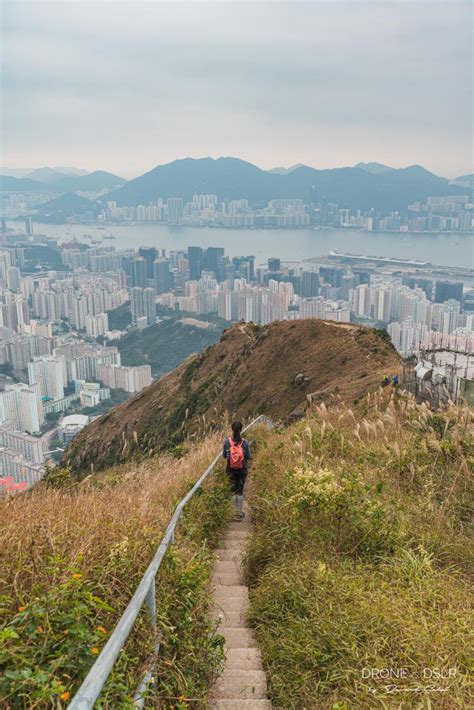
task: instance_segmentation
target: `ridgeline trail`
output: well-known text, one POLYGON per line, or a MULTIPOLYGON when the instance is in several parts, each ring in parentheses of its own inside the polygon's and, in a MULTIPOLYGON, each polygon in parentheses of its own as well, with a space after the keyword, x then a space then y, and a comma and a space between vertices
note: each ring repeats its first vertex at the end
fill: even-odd
POLYGON ((272 705, 267 696, 267 682, 255 636, 247 624, 245 616, 249 603, 248 591, 241 567, 241 558, 246 539, 252 529, 248 503, 244 502, 245 519, 230 522, 216 552, 217 558, 213 574, 214 586, 212 616, 219 621, 218 631, 225 639, 226 664, 223 672, 211 690, 208 710, 271 710, 272 705))

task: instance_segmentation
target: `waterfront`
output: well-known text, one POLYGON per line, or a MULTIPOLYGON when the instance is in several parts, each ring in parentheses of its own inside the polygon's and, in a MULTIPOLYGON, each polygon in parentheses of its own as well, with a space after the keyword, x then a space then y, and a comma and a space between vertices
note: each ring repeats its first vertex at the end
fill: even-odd
MULTIPOLYGON (((62 241, 75 238, 84 242, 83 234, 89 234, 102 241, 104 245, 113 245, 117 248, 137 248, 142 245, 151 245, 166 251, 184 249, 191 245, 206 248, 210 246, 223 246, 229 256, 255 254, 257 264, 263 264, 270 256, 278 256, 284 261, 298 261, 326 255, 333 249, 354 253, 428 261, 434 264, 472 268, 474 264, 473 234, 460 232, 452 233, 421 233, 367 232, 351 230, 323 229, 319 230, 307 229, 264 229, 218 229, 212 228, 170 227, 163 225, 111 225, 99 230, 96 225, 69 224, 65 225, 34 223, 34 233, 57 237, 62 241), (115 236, 114 240, 103 239, 111 233, 115 236)), ((9 222, 9 226, 16 229, 22 229, 22 222, 9 222)))

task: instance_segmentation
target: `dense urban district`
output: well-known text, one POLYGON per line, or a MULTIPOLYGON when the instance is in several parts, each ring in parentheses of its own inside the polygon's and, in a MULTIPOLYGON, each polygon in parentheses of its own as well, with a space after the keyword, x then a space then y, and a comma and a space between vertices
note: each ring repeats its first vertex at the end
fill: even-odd
POLYGON ((42 168, 20 177, 9 174, 0 175, 1 213, 4 218, 19 219, 30 216, 37 222, 62 223, 136 224, 147 223, 181 226, 227 228, 316 228, 358 229, 367 231, 436 232, 469 231, 473 226, 474 206, 472 197, 473 175, 466 175, 450 180, 438 176, 417 165, 398 170, 376 163, 360 163, 352 167, 324 170, 317 170, 303 165, 266 171, 244 161, 233 158, 179 160, 156 168, 130 181, 104 171, 67 175, 50 168, 42 168))
POLYGON ((283 264, 278 255, 259 265, 252 254, 228 257, 220 246, 166 251, 152 246, 117 250, 106 225, 152 223, 180 227, 347 229, 402 232, 471 232, 473 224, 472 174, 448 180, 417 166, 397 170, 374 162, 333 170, 316 170, 303 165, 266 171, 235 158, 177 160, 129 181, 105 171, 88 172, 72 168, 44 168, 28 171, 1 169, 0 186, 2 229, 0 252, 0 481, 5 490, 22 490, 41 478, 49 460, 59 460, 66 445, 92 419, 141 390, 195 353, 216 342, 229 323, 241 320, 263 324, 278 320, 317 318, 345 323, 358 322, 385 329, 403 358, 419 358, 417 378, 446 386, 453 397, 471 397, 474 299, 472 263, 463 268, 437 266, 427 262, 332 252, 323 258, 283 264), (40 233, 42 223, 95 224, 95 233, 63 242, 40 233), (16 220, 18 227, 9 227, 6 220, 16 220))
MULTIPOLYGON (((223 247, 190 246, 185 250, 166 251, 149 245, 137 249, 118 249, 111 243, 61 242, 34 232, 31 218, 26 218, 26 230, 2 229, 0 253, 0 482, 3 490, 23 490, 41 478, 50 459, 59 459, 66 444, 92 419, 146 387, 191 355, 216 342, 230 322, 242 321, 266 324, 278 320, 317 318, 343 323, 358 322, 386 330, 402 357, 418 359, 416 371, 420 381, 443 384, 453 398, 472 399, 472 365, 474 317, 474 272, 468 268, 436 266, 428 262, 332 252, 325 257, 300 262, 284 263, 276 256, 259 265, 253 255, 227 256, 223 247)), ((206 202, 207 196, 198 195, 195 203, 206 202)))

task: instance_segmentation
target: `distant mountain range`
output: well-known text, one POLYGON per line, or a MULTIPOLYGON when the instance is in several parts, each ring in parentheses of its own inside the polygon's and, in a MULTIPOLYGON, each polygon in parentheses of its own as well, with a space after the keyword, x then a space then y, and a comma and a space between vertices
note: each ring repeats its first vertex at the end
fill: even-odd
POLYGON ((70 166, 57 166, 53 168, 49 167, 33 168, 16 168, 0 167, 0 175, 21 178, 28 177, 46 183, 53 182, 67 176, 72 175, 79 176, 88 174, 89 171, 70 166))
POLYGON ((4 191, 45 192, 100 192, 105 189, 111 189, 120 187, 126 182, 123 178, 104 171, 96 171, 82 175, 70 175, 60 174, 49 168, 43 168, 33 172, 31 176, 36 175, 36 178, 27 177, 21 178, 10 176, 0 176, 0 190, 4 191))
MULTIPOLYGON (((161 165, 130 181, 105 171, 95 171, 84 175, 76 174, 67 176, 56 168, 41 168, 24 177, 0 176, 0 191, 67 193, 67 197, 55 205, 59 215, 73 205, 77 211, 71 214, 80 214, 81 206, 78 201, 73 204, 69 193, 83 192, 108 193, 94 203, 90 201, 82 203, 82 211, 99 210, 109 199, 120 205, 148 204, 160 198, 180 197, 187 201, 195 194, 216 194, 219 201, 247 198, 254 207, 264 206, 270 199, 287 198, 299 198, 307 202, 325 200, 350 209, 374 209, 385 213, 392 210, 405 211, 408 204, 434 196, 465 193, 472 188, 472 176, 468 175, 450 181, 434 174, 417 164, 399 170, 376 162, 360 163, 353 167, 320 170, 304 165, 263 170, 248 162, 232 157, 215 158, 196 159, 188 158, 161 165)), ((51 205, 47 203, 39 208, 40 215, 49 210, 51 205)))
POLYGON ((387 166, 377 162, 359 162, 354 167, 375 175, 383 174, 394 170, 394 168, 387 166))
POLYGON ((107 195, 107 200, 116 201, 118 205, 135 204, 146 204, 159 198, 180 197, 189 201, 193 194, 217 194, 219 201, 247 198, 252 205, 264 205, 268 200, 280 198, 302 198, 307 202, 324 199, 350 209, 405 210, 409 203, 425 199, 429 196, 459 194, 463 189, 417 165, 401 169, 393 169, 377 164, 365 164, 365 168, 353 167, 319 170, 306 166, 295 167, 283 173, 263 170, 252 164, 235 158, 221 158, 185 159, 159 166, 147 173, 127 183, 118 190, 107 195))

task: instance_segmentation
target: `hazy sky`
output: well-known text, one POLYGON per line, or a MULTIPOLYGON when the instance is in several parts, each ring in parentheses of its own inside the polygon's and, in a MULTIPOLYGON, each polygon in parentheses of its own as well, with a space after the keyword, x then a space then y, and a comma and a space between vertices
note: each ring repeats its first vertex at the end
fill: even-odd
POLYGON ((449 178, 472 171, 472 4, 470 0, 398 0, 391 2, 372 0, 292 2, 162 2, 70 1, 50 2, 2 2, 2 165, 10 167, 73 165, 91 170, 100 168, 131 177, 175 158, 228 155, 240 157, 266 168, 303 162, 318 168, 351 165, 359 161, 374 160, 398 167, 418 163, 449 178))

